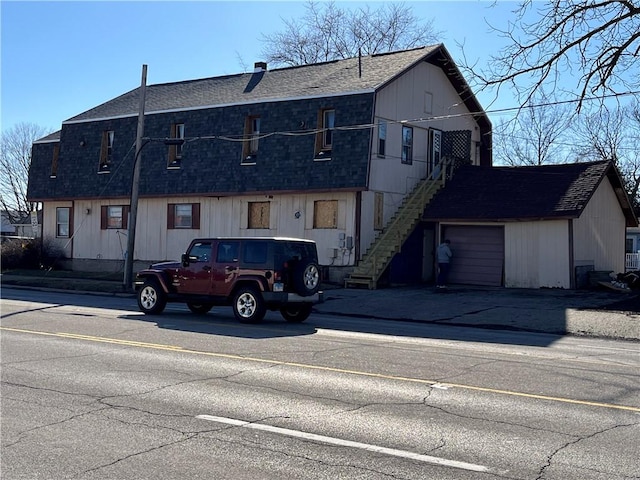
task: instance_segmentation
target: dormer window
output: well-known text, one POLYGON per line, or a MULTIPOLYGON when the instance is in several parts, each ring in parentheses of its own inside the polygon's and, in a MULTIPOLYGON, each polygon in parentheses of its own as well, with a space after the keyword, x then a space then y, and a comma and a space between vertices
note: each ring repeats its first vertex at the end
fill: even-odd
MULTIPOLYGON (((177 169, 181 167, 182 156, 183 152, 183 144, 173 144, 169 145, 168 162, 168 168, 177 169)), ((181 123, 171 124, 170 139, 179 139, 184 140, 184 124, 181 123)))
POLYGON ((333 137, 335 125, 335 109, 324 109, 320 111, 318 133, 316 139, 316 149, 315 160, 330 160, 333 146, 333 137))
POLYGON ((102 138, 100 156, 100 160, 98 173, 109 173, 110 171, 113 153, 114 135, 114 130, 103 131, 102 138))
POLYGON ((322 146, 323 150, 332 150, 333 131, 335 124, 335 110, 325 110, 323 113, 323 130, 324 128, 323 137, 323 141, 322 146))
POLYGON ((245 122, 242 164, 255 165, 257 160, 260 135, 260 116, 247 116, 245 122))

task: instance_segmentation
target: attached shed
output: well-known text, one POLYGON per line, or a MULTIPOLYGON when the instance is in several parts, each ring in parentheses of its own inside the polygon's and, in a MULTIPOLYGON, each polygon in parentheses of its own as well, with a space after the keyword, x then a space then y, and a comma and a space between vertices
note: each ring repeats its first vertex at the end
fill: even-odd
POLYGON ((583 163, 522 167, 492 167, 464 166, 458 169, 452 179, 424 210, 423 221, 435 223, 440 239, 450 238, 454 254, 450 276, 451 283, 501 286, 519 288, 577 288, 576 271, 583 269, 625 272, 625 228, 639 225, 623 186, 619 172, 611 162, 583 163))

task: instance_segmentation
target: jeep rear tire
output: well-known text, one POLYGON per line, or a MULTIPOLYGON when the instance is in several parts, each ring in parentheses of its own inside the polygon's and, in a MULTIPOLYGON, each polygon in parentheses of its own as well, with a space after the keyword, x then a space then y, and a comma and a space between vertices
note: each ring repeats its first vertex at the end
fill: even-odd
POLYGON ((320 284, 320 276, 318 264, 311 260, 301 260, 294 268, 293 278, 294 288, 297 293, 302 296, 310 296, 314 294, 318 291, 320 284))
POLYGON ((266 306, 263 298, 259 290, 254 287, 240 287, 235 295, 232 306, 235 317, 242 323, 255 323, 259 322, 264 318, 266 311, 266 306))
POLYGON ((162 313, 166 305, 167 297, 163 290, 160 287, 157 281, 153 279, 147 279, 136 295, 139 308, 143 313, 153 315, 162 313))
POLYGON ((308 318, 312 310, 312 303, 298 303, 296 304, 288 304, 285 306, 281 307, 280 312, 282 316, 287 322, 294 323, 300 323, 308 318))
POLYGON ((214 304, 208 303, 199 303, 187 302, 187 306, 192 313, 202 315, 207 313, 212 309, 213 305, 214 304))

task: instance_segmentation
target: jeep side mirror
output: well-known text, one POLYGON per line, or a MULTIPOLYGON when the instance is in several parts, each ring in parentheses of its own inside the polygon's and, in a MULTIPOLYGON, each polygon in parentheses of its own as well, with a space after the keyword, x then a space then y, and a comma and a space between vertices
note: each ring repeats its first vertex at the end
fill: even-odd
POLYGON ((181 261, 183 266, 185 267, 189 265, 189 256, 187 253, 183 253, 181 256, 181 261))

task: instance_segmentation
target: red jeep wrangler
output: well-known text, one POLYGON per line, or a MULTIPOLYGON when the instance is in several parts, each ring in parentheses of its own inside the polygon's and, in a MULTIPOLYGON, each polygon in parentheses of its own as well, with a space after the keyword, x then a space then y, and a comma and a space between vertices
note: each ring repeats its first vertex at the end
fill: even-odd
POLYGON ((323 294, 319 291, 320 275, 315 241, 300 239, 272 237, 240 237, 236 238, 209 238, 193 240, 179 262, 166 262, 154 264, 136 274, 135 285, 139 309, 146 314, 160 314, 168 302, 184 302, 193 313, 206 314, 216 305, 232 306, 236 318, 242 322, 258 322, 263 319, 267 309, 279 311, 288 322, 301 322, 308 318, 314 304, 323 301, 323 294))

